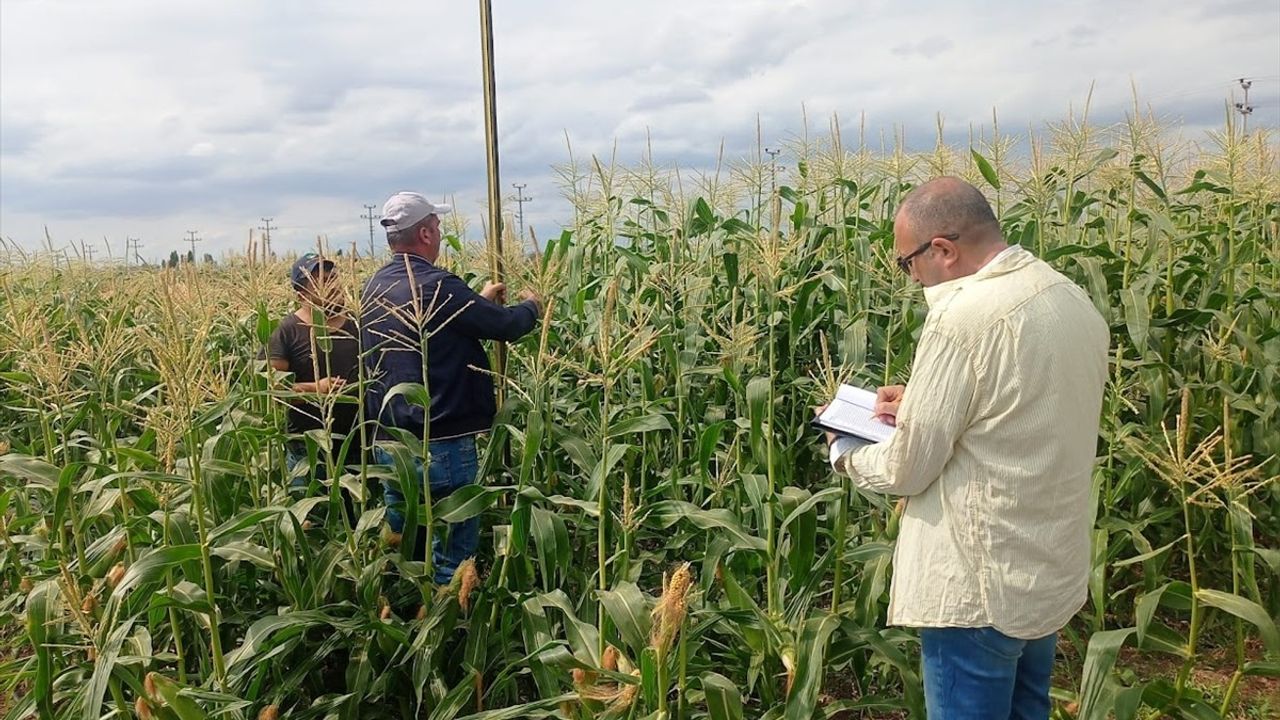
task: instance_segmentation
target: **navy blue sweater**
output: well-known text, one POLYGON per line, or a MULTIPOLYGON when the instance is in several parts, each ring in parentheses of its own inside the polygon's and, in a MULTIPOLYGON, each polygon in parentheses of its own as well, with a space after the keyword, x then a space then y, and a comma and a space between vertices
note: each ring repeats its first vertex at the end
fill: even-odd
MULTIPOLYGON (((516 340, 533 330, 539 312, 531 300, 508 308, 491 302, 470 289, 461 279, 415 254, 397 253, 367 281, 361 297, 361 340, 366 376, 372 381, 366 395, 366 418, 377 418, 382 425, 403 428, 421 438, 424 424, 424 410, 397 395, 382 412, 384 399, 392 387, 401 383, 423 383, 420 336, 427 334, 427 384, 431 398, 429 438, 438 439, 484 432, 491 427, 496 411, 492 377, 488 374, 489 360, 481 339, 516 340), (426 319, 421 333, 414 315, 426 319)), ((376 435, 383 440, 389 437, 380 428, 376 435)))

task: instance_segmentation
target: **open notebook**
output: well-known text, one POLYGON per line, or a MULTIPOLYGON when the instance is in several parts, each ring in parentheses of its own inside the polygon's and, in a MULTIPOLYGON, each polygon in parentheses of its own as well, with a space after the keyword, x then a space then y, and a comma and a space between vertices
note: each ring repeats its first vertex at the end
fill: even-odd
POLYGON ((848 385, 841 385, 835 397, 823 413, 814 420, 814 425, 824 430, 874 443, 886 441, 892 437, 894 427, 882 422, 875 417, 874 409, 877 397, 874 392, 848 385))

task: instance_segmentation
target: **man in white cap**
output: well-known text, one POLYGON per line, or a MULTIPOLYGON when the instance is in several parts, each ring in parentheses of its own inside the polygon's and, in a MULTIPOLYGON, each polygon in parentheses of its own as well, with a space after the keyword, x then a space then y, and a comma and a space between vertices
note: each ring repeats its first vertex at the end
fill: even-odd
MULTIPOLYGON (((452 211, 449 206, 432 203, 419 193, 399 192, 385 202, 382 221, 393 257, 366 282, 361 300, 361 339, 369 385, 366 397, 366 416, 377 421, 376 438, 382 441, 397 439, 395 429, 429 440, 429 461, 426 472, 434 502, 475 481, 478 469, 475 436, 490 429, 496 412, 493 383, 483 339, 515 341, 532 330, 542 312, 541 300, 527 290, 517 305, 505 307, 505 285, 490 282, 477 294, 459 277, 435 265, 442 241, 439 217, 452 211), (426 384, 430 394, 430 412, 398 395, 387 399, 391 389, 402 383, 426 384)), ((460 563, 477 552, 479 529, 477 518, 449 524, 447 541, 433 543, 433 566, 436 583, 448 583, 460 563)), ((401 534, 405 521, 404 489, 384 483, 388 522, 393 532, 401 534)), ((394 459, 385 450, 373 449, 376 462, 391 465, 394 459)), ((425 555, 425 535, 415 544, 414 555, 425 555)), ((421 483, 423 471, 421 458, 417 468, 421 483)))

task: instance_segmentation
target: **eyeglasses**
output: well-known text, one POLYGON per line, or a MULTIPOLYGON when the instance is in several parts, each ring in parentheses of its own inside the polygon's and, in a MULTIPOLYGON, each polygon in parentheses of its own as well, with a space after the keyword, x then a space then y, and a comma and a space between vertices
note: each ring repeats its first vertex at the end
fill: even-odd
POLYGON ((895 261, 900 270, 909 275, 911 270, 911 265, 914 259, 932 247, 933 240, 940 238, 949 240, 955 242, 959 237, 958 232, 934 236, 919 246, 912 252, 907 255, 897 257, 895 261))

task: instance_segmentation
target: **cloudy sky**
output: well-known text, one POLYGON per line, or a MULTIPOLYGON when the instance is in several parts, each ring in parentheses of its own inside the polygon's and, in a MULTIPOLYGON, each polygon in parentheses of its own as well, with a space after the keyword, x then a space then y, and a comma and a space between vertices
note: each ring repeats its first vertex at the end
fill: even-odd
MULTIPOLYGON (((484 152, 476 2, 245 0, 0 0, 0 235, 31 248, 42 244, 46 224, 56 245, 111 242, 118 256, 126 235, 142 238, 144 256, 166 256, 191 229, 203 237, 200 253, 243 248, 249 229, 274 216, 276 249, 303 248, 324 232, 332 242, 368 241, 362 206, 404 188, 453 197, 477 228, 484 201, 484 152)), ((526 218, 545 238, 569 217, 550 166, 566 160, 566 132, 578 154, 609 153, 615 141, 624 161, 640 156, 648 128, 657 162, 695 167, 710 164, 723 138, 729 156, 744 156, 754 145, 756 116, 762 119, 766 144, 783 141, 801 130, 802 103, 816 128, 834 111, 852 123, 864 111, 870 129, 905 127, 909 141, 930 144, 936 112, 958 131, 989 121, 993 105, 1007 129, 1060 118, 1094 86, 1094 117, 1117 120, 1131 103, 1131 82, 1157 111, 1183 124, 1192 135, 1219 123, 1236 77, 1252 77, 1253 124, 1280 126, 1280 4, 1273 0, 1077 0, 1068 4, 1031 1, 741 0, 494 0, 502 184, 527 182, 526 218)))

